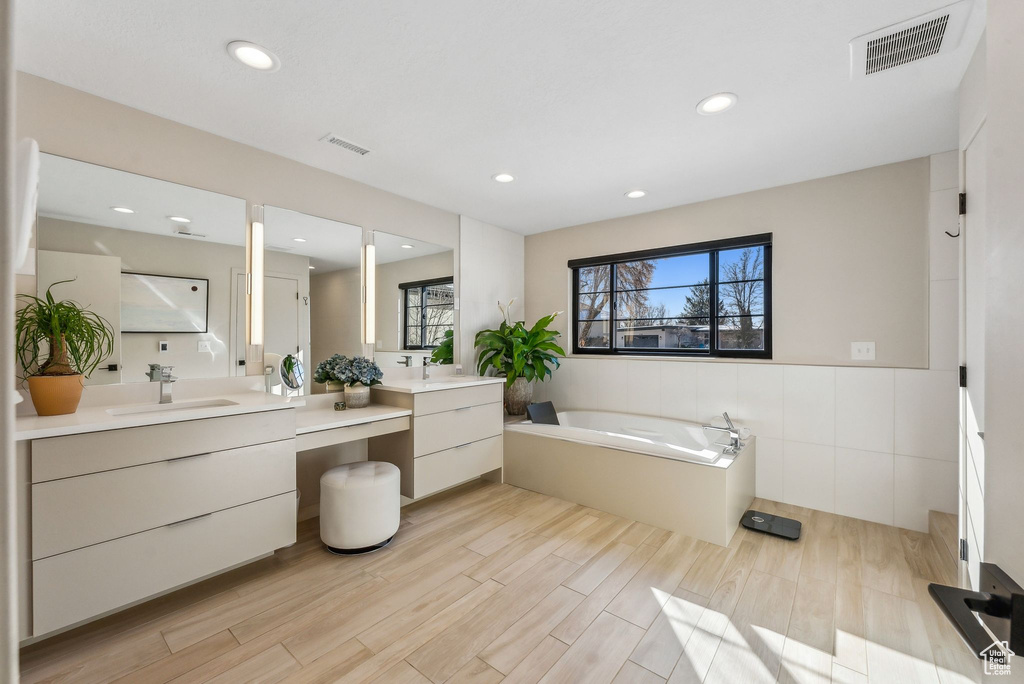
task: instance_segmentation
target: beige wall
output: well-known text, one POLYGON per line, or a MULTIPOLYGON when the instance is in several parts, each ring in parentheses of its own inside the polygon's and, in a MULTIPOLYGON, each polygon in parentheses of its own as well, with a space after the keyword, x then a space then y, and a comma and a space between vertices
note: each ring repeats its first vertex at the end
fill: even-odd
POLYGON ((402 349, 401 330, 402 298, 398 285, 401 283, 454 276, 454 261, 453 252, 448 251, 440 253, 378 265, 376 272, 376 350, 395 351, 402 349))
MULTIPOLYGON (((571 313, 569 259, 762 233, 773 232, 773 330, 774 362, 783 363, 928 368, 928 247, 929 159, 922 158, 816 180, 527 236, 525 258, 527 317, 530 321, 555 309, 571 313), (850 342, 876 341, 876 361, 851 363, 850 342)), ((570 345, 571 323, 565 320, 566 344, 570 345)))
POLYGON ((310 276, 310 310, 311 358, 307 376, 315 394, 321 392, 324 387, 312 382, 312 375, 318 363, 337 353, 352 357, 363 352, 360 338, 361 270, 357 267, 310 276))
POLYGON ((457 244, 458 215, 272 154, 21 72, 17 78, 17 135, 37 139, 42 151, 234 196, 258 204, 268 204, 357 225, 365 229, 382 230, 453 247, 457 244))

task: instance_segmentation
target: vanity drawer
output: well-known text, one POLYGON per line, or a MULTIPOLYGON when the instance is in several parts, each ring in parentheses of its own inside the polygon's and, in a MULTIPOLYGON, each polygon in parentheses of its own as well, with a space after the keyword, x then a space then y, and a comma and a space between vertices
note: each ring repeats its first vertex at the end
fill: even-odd
POLYGON ((446 449, 501 434, 503 427, 503 408, 501 403, 491 403, 477 406, 470 406, 450 411, 422 416, 417 414, 414 418, 414 457, 416 458, 446 449))
POLYGON ((35 560, 204 514, 295 490, 295 439, 281 441, 56 480, 32 485, 32 556, 35 560))
POLYGON ((464 387, 418 393, 414 395, 414 415, 424 415, 454 410, 474 406, 502 402, 502 383, 464 387))
POLYGON ((35 483, 181 457, 294 438, 295 434, 295 409, 277 410, 170 423, 34 440, 32 444, 32 482, 35 483))
POLYGON ((33 634, 38 636, 141 600, 234 566, 294 543, 296 527, 295 496, 289 493, 147 531, 33 562, 33 634))
POLYGON ((420 498, 502 467, 502 437, 496 436, 425 456, 415 460, 414 486, 416 498, 420 498))

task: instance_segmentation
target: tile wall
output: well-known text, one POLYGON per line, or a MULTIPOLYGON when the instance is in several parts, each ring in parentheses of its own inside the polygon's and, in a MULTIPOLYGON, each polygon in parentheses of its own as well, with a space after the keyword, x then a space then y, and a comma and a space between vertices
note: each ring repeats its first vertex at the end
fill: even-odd
POLYGON ((958 244, 943 231, 957 232, 957 157, 953 152, 933 156, 929 218, 930 285, 930 361, 928 369, 809 366, 730 362, 578 357, 567 358, 552 380, 536 386, 535 401, 552 400, 557 407, 623 411, 706 423, 725 411, 757 436, 757 496, 920 531, 927 531, 927 510, 957 512, 958 338, 958 244))

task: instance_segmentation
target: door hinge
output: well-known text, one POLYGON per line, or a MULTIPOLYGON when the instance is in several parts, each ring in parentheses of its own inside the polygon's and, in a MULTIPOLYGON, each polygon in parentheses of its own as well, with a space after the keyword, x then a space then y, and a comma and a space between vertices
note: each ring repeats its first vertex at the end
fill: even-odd
POLYGON ((965 192, 961 192, 958 197, 959 207, 959 215, 964 216, 967 210, 967 196, 965 192))
POLYGON ((967 369, 966 365, 961 365, 959 368, 959 388, 967 388, 967 369))
POLYGON ((968 561, 969 549, 968 543, 966 539, 959 539, 959 556, 961 561, 968 561))

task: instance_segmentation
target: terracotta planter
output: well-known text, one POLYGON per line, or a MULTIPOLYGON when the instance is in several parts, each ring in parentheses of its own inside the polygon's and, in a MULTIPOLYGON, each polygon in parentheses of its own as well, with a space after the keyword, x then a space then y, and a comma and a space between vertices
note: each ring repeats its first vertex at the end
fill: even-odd
POLYGON ((511 386, 506 385, 504 388, 504 404, 506 412, 511 416, 525 415, 527 406, 531 403, 533 394, 533 384, 529 382, 523 377, 518 377, 511 386))
POLYGON ((369 404, 370 396, 370 387, 358 384, 354 386, 345 386, 344 391, 345 401, 347 408, 361 408, 365 407, 369 404))
POLYGON ((32 376, 27 379, 30 394, 37 414, 43 416, 63 415, 75 413, 79 404, 83 390, 83 375, 70 375, 32 376))

